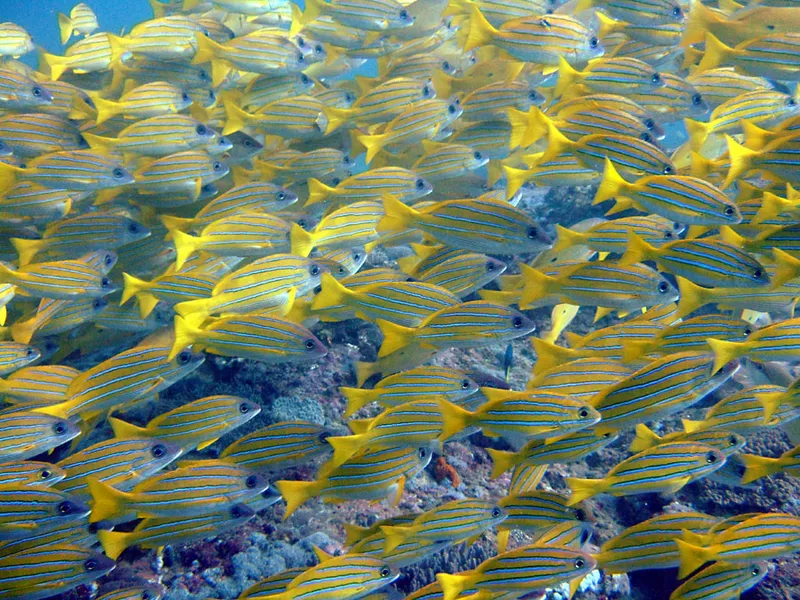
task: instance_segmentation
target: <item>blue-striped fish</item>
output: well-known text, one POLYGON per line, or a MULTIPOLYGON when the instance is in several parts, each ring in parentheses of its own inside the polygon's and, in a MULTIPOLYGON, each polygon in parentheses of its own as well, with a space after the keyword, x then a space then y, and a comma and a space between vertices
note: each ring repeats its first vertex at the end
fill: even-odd
POLYGON ((192 104, 192 100, 188 93, 176 85, 167 81, 157 81, 137 86, 124 92, 117 100, 108 99, 98 95, 94 96, 93 101, 97 111, 96 122, 98 126, 110 118, 120 115, 128 119, 144 119, 164 114, 177 113, 187 108, 192 104))
POLYGON ((117 438, 153 438, 179 446, 184 453, 195 449, 202 450, 230 431, 242 425, 259 414, 262 408, 256 403, 236 396, 216 395, 205 397, 183 405, 150 420, 145 427, 140 427, 114 417, 108 419, 117 438))
POLYGON ((0 457, 4 460, 23 460, 45 452, 70 441, 80 434, 80 429, 70 421, 56 417, 25 410, 18 409, 13 411, 4 413, 0 426, 0 457))
POLYGON ((109 278, 100 270, 79 259, 38 263, 32 264, 13 270, 0 263, 0 281, 14 284, 18 289, 34 297, 69 300, 82 295, 87 295, 93 297, 102 297, 115 291, 115 287, 109 278))
POLYGON ((229 172, 229 167, 223 162, 216 160, 203 150, 188 150, 157 159, 137 169, 134 174, 135 186, 142 194, 179 194, 195 201, 199 197, 203 186, 224 177, 229 172))
POLYGON ((85 503, 72 496, 53 488, 17 484, 0 486, 0 528, 0 540, 6 541, 24 538, 30 533, 35 533, 57 527, 64 522, 70 522, 76 525, 86 518, 90 509, 85 503))
POLYGON ((24 461, 0 462, 0 486, 24 487, 29 486, 40 486, 51 487, 66 477, 66 472, 57 465, 38 461, 28 460, 24 461))
POLYGON ((117 187, 132 183, 134 179, 133 175, 118 161, 91 150, 65 150, 39 156, 29 161, 24 168, 0 162, 0 190, 5 190, 13 186, 18 180, 27 181, 51 188, 81 191, 94 191, 117 187))
POLYGON ((52 103, 52 97, 46 87, 37 83, 22 73, 6 68, 0 68, 0 108, 15 110, 26 110, 35 109, 52 103))
POLYGON ((331 447, 326 440, 333 433, 327 428, 314 423, 302 421, 283 421, 259 429, 240 438, 225 448, 220 454, 219 459, 259 471, 277 470, 304 464, 331 451, 331 447))

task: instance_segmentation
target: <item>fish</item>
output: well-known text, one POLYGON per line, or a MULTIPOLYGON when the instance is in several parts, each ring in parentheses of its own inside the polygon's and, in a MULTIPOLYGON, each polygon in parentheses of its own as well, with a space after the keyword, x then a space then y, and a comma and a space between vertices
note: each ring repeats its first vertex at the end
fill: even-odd
POLYGON ((596 562, 591 555, 564 547, 528 545, 496 556, 483 562, 477 569, 468 573, 452 574, 438 573, 437 580, 443 591, 443 600, 454 600, 461 592, 474 587, 480 591, 499 592, 516 592, 555 586, 563 582, 570 582, 570 588, 577 588, 578 583, 595 567, 596 562))
POLYGON ((26 410, 22 406, 3 415, 0 431, 0 440, 4 441, 0 455, 3 460, 24 460, 53 449, 74 439, 82 432, 73 422, 67 420, 26 410))
POLYGON ((142 517, 180 517, 218 512, 226 506, 248 499, 259 494, 267 488, 269 483, 264 477, 246 468, 209 460, 198 462, 148 478, 137 484, 128 492, 119 490, 93 476, 87 477, 87 484, 93 499, 90 523, 116 518, 130 513, 142 517))
POLYGON ((722 452, 708 445, 689 442, 668 442, 636 454, 616 465, 601 479, 568 478, 567 482, 572 492, 567 504, 572 505, 600 493, 608 493, 621 496, 658 491, 677 491, 691 481, 707 476, 722 466, 726 459, 722 452), (648 475, 653 471, 657 471, 657 475, 648 475))
POLYGON ((0 46, 0 55, 7 57, 18 58, 34 50, 34 44, 31 35, 22 27, 16 23, 8 22, 4 22, 0 28, 0 36, 4 40, 0 46))
POLYGON ((776 458, 764 457, 751 454, 742 454, 738 456, 746 468, 742 478, 742 483, 747 484, 753 481, 778 473, 783 472, 791 476, 795 476, 796 472, 798 447, 795 447, 785 452, 776 458))
POLYGON ((90 507, 76 498, 50 487, 28 486, 21 484, 12 484, 0 487, 0 504, 3 510, 1 539, 5 541, 23 538, 32 533, 36 533, 54 528, 65 522, 76 524, 86 518, 90 507))
POLYGON ((257 403, 235 396, 218 395, 202 398, 178 407, 149 421, 146 427, 140 427, 114 417, 108 419, 117 438, 153 438, 179 446, 184 453, 196 449, 201 450, 212 444, 225 434, 260 414, 261 408, 257 403))
POLYGON ((733 565, 723 562, 716 563, 693 575, 671 594, 671 600, 680 600, 694 598, 706 598, 721 594, 739 594, 751 588, 757 584, 770 573, 770 567, 768 561, 758 561, 745 565, 733 565))
POLYGON ((781 360, 791 355, 793 344, 793 335, 794 327, 800 324, 800 320, 788 319, 752 332, 744 341, 734 341, 709 338, 707 342, 715 354, 714 371, 718 370, 729 361, 744 356, 751 356, 757 360, 781 360))
POLYGON ((706 534, 711 527, 719 523, 720 518, 695 511, 667 513, 653 517, 627 528, 619 534, 606 541, 600 548, 599 552, 593 555, 599 567, 610 573, 628 573, 642 569, 656 568, 663 569, 674 568, 678 566, 680 559, 674 540, 681 538, 684 531, 699 534, 706 534))
POLYGON ((99 125, 112 118, 120 115, 127 119, 145 119, 167 114, 176 114, 192 105, 192 100, 188 93, 178 86, 166 81, 156 81, 132 87, 123 93, 118 100, 111 100, 96 94, 92 99, 97 111, 96 124, 99 125))
POLYGON ((134 177, 121 163, 100 153, 89 150, 64 150, 39 156, 28 162, 24 168, 0 162, 0 190, 6 190, 19 180, 29 181, 46 187, 79 191, 94 191, 115 188, 133 183, 134 177))
POLYGON ((219 460, 235 464, 258 471, 276 470, 304 464, 316 457, 322 456, 333 450, 327 440, 333 434, 330 429, 314 423, 302 421, 283 421, 261 428, 246 435, 233 442, 220 452, 219 460))
POLYGON ((70 11, 69 15, 62 13, 57 13, 57 17, 62 44, 66 44, 73 35, 80 34, 84 36, 88 36, 98 29, 99 25, 97 17, 92 9, 86 3, 77 3, 70 11))
POLYGON ((374 450, 367 449, 360 451, 338 466, 332 467, 330 462, 325 470, 313 481, 302 481, 280 480, 274 483, 286 502, 284 521, 301 506, 313 497, 320 497, 327 502, 338 502, 357 499, 375 500, 389 497, 397 501, 402 495, 406 479, 414 477, 427 466, 431 458, 431 451, 425 447, 394 447, 374 450))
POLYGON ((0 486, 38 486, 51 487, 66 477, 66 472, 61 468, 50 463, 29 460, 25 461, 13 461, 0 463, 0 486))

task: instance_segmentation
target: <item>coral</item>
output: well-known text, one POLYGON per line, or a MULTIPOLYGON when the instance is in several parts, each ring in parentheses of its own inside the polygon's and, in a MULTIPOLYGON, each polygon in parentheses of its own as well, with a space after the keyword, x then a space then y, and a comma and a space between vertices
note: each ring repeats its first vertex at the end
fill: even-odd
POLYGON ((444 456, 440 456, 435 462, 434 471, 434 477, 438 483, 440 483, 445 480, 449 480, 454 488, 458 488, 461 482, 460 478, 455 468, 449 464, 447 462, 444 456))

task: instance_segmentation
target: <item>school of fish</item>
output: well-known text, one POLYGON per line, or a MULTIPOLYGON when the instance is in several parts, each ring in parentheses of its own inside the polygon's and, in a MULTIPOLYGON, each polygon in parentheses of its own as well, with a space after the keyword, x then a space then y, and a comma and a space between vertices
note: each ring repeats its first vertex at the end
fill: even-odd
MULTIPOLYGON (((152 549, 204 539, 241 526, 267 507, 284 502, 283 519, 307 502, 400 501, 406 482, 475 431, 507 443, 489 450, 494 477, 513 472, 503 499, 466 498, 361 526, 347 524, 346 552, 335 556, 318 549, 318 565, 285 571, 252 585, 239 598, 271 600, 383 600, 404 569, 450 546, 496 534, 498 552, 471 571, 441 574, 406 600, 531 600, 560 585, 571 597, 588 573, 678 568, 671 600, 736 599, 776 567, 769 561, 800 551, 800 516, 783 512, 712 515, 695 512, 662 513, 603 541, 592 532, 590 497, 674 492, 703 477, 736 488, 779 474, 800 477, 800 444, 776 458, 747 453, 747 438, 774 427, 800 443, 800 383, 791 372, 800 355, 800 319, 792 316, 800 291, 800 4, 795 0, 721 0, 713 5, 692 0, 307 0, 302 7, 287 0, 151 0, 154 17, 118 34, 100 30, 103 18, 82 2, 57 18, 65 50, 43 49, 7 14, 0 30, 0 394, 0 600, 39 600, 100 579, 129 546, 152 549), (193 373, 210 354, 275 364, 320 360, 329 350, 312 331, 317 324, 353 319, 373 323, 384 336, 376 361, 358 363, 352 384, 339 390, 348 403, 339 429, 301 421, 277 422, 241 436, 211 459, 199 452, 261 413, 260 399, 221 395, 199 398, 137 425, 125 413, 193 373), (429 364, 440 351, 506 345, 506 375, 514 362, 511 340, 530 339, 537 358, 525 390, 480 384, 472 372, 429 364), (542 226, 527 199, 530 189, 591 186, 607 217, 542 226), (569 496, 539 486, 549 465, 576 463, 630 434, 629 456, 598 479, 568 477, 569 496), (411 248, 395 266, 363 267, 378 246, 411 248), (595 311, 595 326, 583 336, 569 329, 580 307, 595 311), (730 391, 697 420, 685 412, 722 387, 730 391), (288 480, 285 469, 316 464, 313 481, 288 480), (550 330, 536 333, 533 309, 551 308, 550 330), (75 355, 100 357, 80 370, 69 365, 75 355), (111 439, 88 438, 105 421, 113 431, 111 439), (681 417, 682 430, 664 430, 661 420, 681 417), (510 537, 514 530, 528 535, 523 546, 510 537), (363 65, 377 67, 377 76, 361 75, 363 65), (367 406, 372 418, 351 419, 367 406)), ((105 594, 103 600, 159 600, 164 590, 140 586, 105 594)))

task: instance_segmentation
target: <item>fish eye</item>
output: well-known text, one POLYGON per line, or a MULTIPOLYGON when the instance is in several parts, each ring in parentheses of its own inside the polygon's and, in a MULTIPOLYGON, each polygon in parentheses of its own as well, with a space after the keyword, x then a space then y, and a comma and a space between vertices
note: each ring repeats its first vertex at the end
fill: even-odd
POLYGON ((654 73, 652 77, 651 78, 652 83, 659 83, 663 80, 662 79, 659 73, 654 73))
POLYGON ((423 459, 427 457, 428 456, 428 452, 427 449, 423 448, 419 448, 418 451, 418 456, 423 459))
POLYGON ((357 252, 353 253, 353 260, 355 261, 359 261, 361 260, 361 256, 360 252, 357 252))
POLYGON ((316 345, 313 339, 307 339, 304 344, 306 349, 309 350, 313 350, 316 345))
POLYGON ((586 519, 586 514, 584 510, 585 509, 576 509, 575 514, 575 516, 576 520, 581 521, 585 521, 586 519))
POLYGON ((529 227, 527 233, 527 237, 530 239, 537 239, 538 235, 538 229, 535 227, 529 227))
POLYGON ((332 184, 334 187, 339 185, 341 183, 341 179, 339 177, 336 177, 332 178, 332 184))
POLYGON ((221 162, 216 162, 212 165, 212 169, 216 172, 223 170, 223 166, 221 162))
POLYGON ((473 155, 476 160, 482 160, 483 157, 480 151, 475 151, 473 155))
MULTIPOLYGON (((752 331, 750 327, 746 327, 742 333, 746 336, 751 335, 752 331)), ((759 370, 763 370, 763 366, 759 364, 756 363, 756 368, 759 370)))
POLYGON ((252 489, 256 487, 258 483, 258 479, 256 475, 252 475, 246 478, 245 484, 247 488, 252 489))
POLYGON ((380 572, 380 576, 383 578, 388 578, 391 573, 389 567, 383 567, 380 572))
POLYGON ((448 106, 448 112, 451 114, 455 114, 456 110, 456 106, 453 104, 452 104, 448 106))
POLYGON ((323 46, 319 44, 316 44, 314 48, 315 54, 321 55, 325 54, 325 52, 323 46))
POLYGON ((611 432, 606 432, 601 436, 605 439, 609 439, 611 436, 611 432))
POLYGON ((729 439, 729 445, 732 446, 736 446, 738 443, 738 441, 736 437, 735 436, 731 436, 729 439))
POLYGON ((327 431, 322 431, 318 436, 318 440, 321 442, 326 442, 328 438, 331 434, 327 431))
POLYGON ((322 289, 322 287, 320 284, 313 289, 313 292, 315 295, 321 293, 322 289))
POLYGON ((32 89, 32 93, 34 97, 41 97, 43 92, 42 93, 42 88, 38 86, 34 86, 32 89))
POLYGON ((763 273, 762 273, 761 269, 756 269, 753 274, 754 278, 759 279, 762 277, 763 273))
POLYGON ((112 283, 110 279, 106 277, 104 277, 101 281, 101 288, 106 289, 110 288, 112 285, 112 283))
POLYGON ((129 223, 127 229, 129 233, 136 234, 140 232, 140 228, 138 223, 134 222, 130 222, 132 223, 129 223))
POLYGON ((588 418, 589 414, 589 413, 588 409, 584 408, 582 408, 579 412, 578 414, 580 418, 588 418))
POLYGON ((123 168, 117 167, 117 168, 113 169, 112 174, 113 178, 118 180, 124 178, 126 174, 126 172, 123 168))
POLYGON ((717 462, 717 456, 714 452, 709 452, 706 456, 706 461, 708 464, 712 464, 716 462, 717 462))
POLYGON ((162 458, 166 453, 166 447, 162 444, 155 444, 151 450, 152 456, 156 458, 162 458))
POLYGON ((304 229, 306 229, 308 225, 307 221, 304 219, 299 219, 297 222, 298 226, 299 226, 304 229))
POLYGON ((584 529, 581 533, 580 540, 580 544, 583 545, 588 542, 588 541, 590 537, 590 532, 584 529))
POLYGON ((96 570, 98 567, 98 561, 93 558, 89 558, 91 559, 87 559, 84 563, 84 569, 89 572, 96 570))
POLYGON ((582 558, 578 558, 574 560, 574 565, 576 569, 580 569, 584 568, 585 564, 585 560, 582 558))
POLYGON ((312 276, 316 276, 320 273, 320 269, 318 265, 315 264, 311 266, 309 271, 312 276))
POLYGON ((443 61, 442 65, 442 69, 445 71, 447 71, 451 70, 451 66, 449 62, 450 61, 443 61))
POLYGON ((655 123, 653 119, 652 118, 648 118, 643 121, 643 123, 647 129, 651 130, 655 128, 655 123))
POLYGON ((470 380, 466 379, 463 379, 461 383, 461 388, 465 390, 469 389, 471 385, 471 384, 470 380))
POLYGON ((760 575, 761 571, 761 570, 759 566, 754 566, 751 571, 751 575, 756 576, 760 575))
POLYGON ((100 309, 100 308, 105 305, 103 304, 103 300, 99 298, 95 298, 92 304, 92 307, 96 310, 100 309))
POLYGON ((185 102, 189 102, 192 100, 187 92, 183 92, 182 95, 182 101, 185 102))
POLYGON ((673 237, 673 233, 670 231, 666 231, 664 234, 665 239, 672 239, 673 237))
POLYGON ((206 69, 199 69, 198 72, 198 76, 201 81, 206 82, 210 80, 209 74, 204 70, 206 69))
POLYGON ((31 347, 28 347, 26 351, 26 356, 29 357, 34 356, 37 352, 38 351, 31 347))
POLYGON ((82 97, 83 101, 91 108, 95 108, 95 105, 92 99, 88 96, 82 97))
POLYGON ((56 423, 53 427, 53 432, 57 435, 62 435, 66 433, 67 429, 67 427, 62 423, 56 423))
POLYGON ((730 205, 727 205, 724 211, 725 215, 730 216, 734 215, 736 211, 734 207, 730 205))
POLYGON ((680 6, 675 6, 672 11, 672 15, 675 17, 679 17, 683 14, 682 10, 680 6))
POLYGON ((300 47, 305 47, 306 45, 305 39, 301 36, 299 36, 295 39, 297 40, 297 45, 300 47))
POLYGON ((693 105, 698 106, 702 104, 703 102, 702 96, 698 93, 699 94, 694 94, 691 99, 693 105))
POLYGON ((206 128, 203 124, 199 124, 196 128, 196 133, 199 135, 205 135, 207 134, 207 130, 206 128))
POLYGON ((515 329, 519 329, 523 326, 523 321, 522 317, 518 316, 512 319, 512 325, 515 329))
POLYGON ((597 37, 592 37, 589 42, 589 45, 591 49, 597 48, 599 41, 597 37))
POLYGON ((43 479, 48 479, 52 476, 52 472, 48 469, 44 468, 46 469, 42 469, 39 473, 40 478, 43 479))
POLYGON ((253 145, 252 140, 248 139, 247 139, 243 141, 243 146, 246 148, 251 148, 253 145))
POLYGON ((231 143, 227 137, 223 136, 221 136, 218 141, 218 145, 226 147, 231 144, 231 143))
POLYGON ((425 189, 426 185, 426 184, 425 180, 420 178, 416 180, 416 189, 421 190, 425 189))
POLYGON ((795 99, 790 97, 786 101, 786 105, 790 107, 792 107, 796 106, 796 101, 795 99))
POLYGON ((303 63, 305 60, 304 56, 302 53, 298 53, 297 60, 299 63, 303 63))
POLYGON ((306 85, 308 85, 311 81, 309 77, 305 74, 301 74, 300 79, 301 84, 306 85))
POLYGON ((485 267, 488 272, 491 272, 495 270, 495 266, 493 262, 492 261, 488 261, 485 266, 485 267))
POLYGON ((71 502, 67 501, 63 501, 57 506, 59 514, 66 515, 71 514, 74 510, 74 506, 71 502))
POLYGON ((179 365, 184 365, 190 362, 191 358, 191 351, 185 350, 178 354, 177 360, 179 365))
POLYGON ((672 166, 668 165, 667 165, 663 167, 662 172, 663 175, 668 175, 672 174, 674 170, 672 166))
POLYGON ((491 514, 493 518, 499 518, 502 514, 501 510, 497 507, 496 507, 492 510, 491 514))
POLYGON ((144 591, 143 592, 140 597, 141 597, 141 600, 151 600, 151 597, 149 593, 150 592, 144 591))
POLYGON ((343 164, 348 165, 350 165, 352 161, 351 157, 348 155, 344 155, 342 161, 343 159, 343 164))
POLYGON ((669 287, 667 283, 668 282, 663 281, 659 283, 658 287, 658 291, 661 293, 665 293, 668 291, 669 287))
POLYGON ((239 412, 243 414, 247 414, 249 412, 250 408, 248 404, 247 403, 243 403, 239 405, 239 412))
POLYGON ((422 93, 423 97, 427 97, 431 95, 431 91, 430 87, 426 84, 427 85, 424 85, 422 89, 422 93))
POLYGON ((640 135, 640 139, 645 142, 650 143, 652 142, 652 138, 649 133, 645 132, 640 135))

